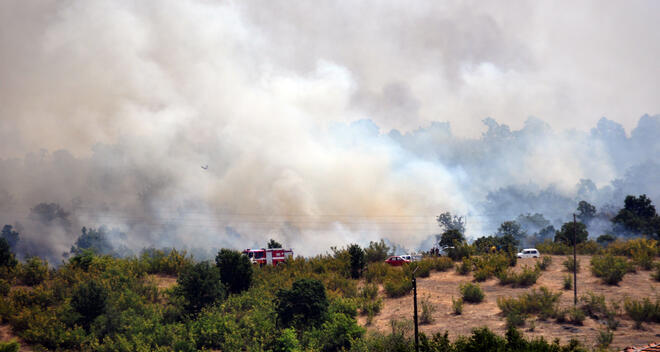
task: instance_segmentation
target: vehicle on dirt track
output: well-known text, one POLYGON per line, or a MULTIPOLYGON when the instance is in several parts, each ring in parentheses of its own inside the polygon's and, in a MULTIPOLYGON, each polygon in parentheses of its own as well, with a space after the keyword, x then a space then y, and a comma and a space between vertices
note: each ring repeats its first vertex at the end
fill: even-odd
POLYGON ((409 263, 412 261, 403 258, 402 256, 390 256, 389 258, 385 260, 385 264, 386 263, 393 266, 401 266, 404 264, 409 263))
POLYGON ((540 254, 538 250, 534 248, 526 248, 528 249, 523 249, 521 252, 517 253, 517 257, 520 258, 539 258, 540 256, 540 254))

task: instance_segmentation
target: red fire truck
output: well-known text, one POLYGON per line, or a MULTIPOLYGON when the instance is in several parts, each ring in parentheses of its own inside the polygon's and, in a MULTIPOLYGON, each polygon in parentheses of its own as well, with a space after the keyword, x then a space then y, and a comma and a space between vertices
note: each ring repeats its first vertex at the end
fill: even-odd
POLYGON ((259 249, 245 249, 242 253, 248 256, 253 264, 268 265, 276 265, 286 260, 293 257, 293 250, 291 249, 276 248, 268 249, 261 248, 259 249))

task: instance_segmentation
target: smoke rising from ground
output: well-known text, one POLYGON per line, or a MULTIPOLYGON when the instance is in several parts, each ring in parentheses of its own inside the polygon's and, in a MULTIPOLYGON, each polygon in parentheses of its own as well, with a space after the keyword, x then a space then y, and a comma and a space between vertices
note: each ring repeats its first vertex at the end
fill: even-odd
POLYGON ((385 238, 413 249, 438 230, 433 217, 444 210, 467 215, 469 235, 492 233, 499 221, 515 219, 521 213, 540 212, 555 224, 568 217, 581 198, 600 206, 621 204, 626 194, 646 193, 654 200, 659 199, 660 116, 643 115, 660 111, 657 95, 660 79, 655 59, 660 53, 660 35, 653 25, 659 4, 651 1, 604 5, 600 2, 536 4, 429 3, 360 3, 162 1, 157 3, 122 1, 46 1, 42 2, 4 1, 0 11, 0 222, 18 225, 26 252, 58 258, 71 247, 83 226, 115 226, 128 235, 115 241, 128 247, 169 246, 205 248, 261 246, 271 236, 307 255, 324 251, 330 246, 385 238), (68 216, 53 223, 34 215, 38 203, 58 204, 68 216))

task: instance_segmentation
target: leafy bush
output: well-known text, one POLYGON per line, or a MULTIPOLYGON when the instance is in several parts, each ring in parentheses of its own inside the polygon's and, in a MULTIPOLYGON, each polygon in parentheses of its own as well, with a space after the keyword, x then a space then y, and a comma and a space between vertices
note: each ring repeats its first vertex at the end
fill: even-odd
POLYGON ((447 254, 452 260, 457 261, 465 259, 463 258, 468 258, 472 255, 473 249, 469 244, 465 243, 458 243, 454 245, 454 248, 447 249, 447 254))
POLYGON ((591 262, 591 270, 594 276, 599 277, 603 280, 603 282, 609 285, 616 285, 622 280, 625 274, 629 271, 630 267, 628 263, 625 259, 607 254, 609 255, 597 256, 592 257, 591 262))
POLYGON ((295 329, 290 328, 282 330, 281 336, 277 338, 275 345, 272 352, 300 352, 303 350, 297 338, 295 329))
POLYGON ((0 279, 0 296, 6 296, 9 294, 11 287, 10 283, 6 280, 2 279, 0 279))
POLYGON ((498 276, 501 285, 511 285, 514 287, 527 287, 535 284, 541 273, 540 268, 532 269, 528 266, 524 266, 521 272, 516 273, 516 272, 512 270, 508 270, 500 273, 498 276))
POLYGON ((310 279, 301 279, 294 282, 290 290, 283 289, 277 290, 275 303, 278 320, 284 326, 294 326, 300 329, 304 327, 319 326, 325 321, 329 304, 325 292, 325 288, 320 280, 310 279))
POLYGON ((350 256, 350 269, 351 277, 354 279, 360 278, 364 269, 365 265, 366 265, 365 254, 362 248, 357 244, 353 244, 348 247, 348 251, 350 256))
POLYGON ((597 319, 602 315, 607 315, 608 311, 604 295, 599 295, 592 292, 588 292, 587 295, 580 296, 581 308, 588 316, 597 319))
POLYGON ((526 314, 519 311, 513 310, 506 314, 505 321, 506 319, 506 325, 508 328, 511 327, 520 327, 525 325, 525 322, 527 318, 526 314))
POLYGON ((5 238, 0 238, 0 267, 7 267, 12 268, 16 266, 17 264, 14 253, 12 253, 10 246, 8 242, 5 238))
POLYGON ((656 263, 655 265, 655 269, 651 276, 654 280, 660 282, 660 263, 656 263))
POLYGON ((481 282, 501 273, 506 270, 509 265, 509 257, 505 254, 489 254, 478 257, 473 257, 471 261, 472 261, 474 267, 474 271, 473 275, 476 281, 481 282))
POLYGON ((421 308, 420 323, 423 324, 429 324, 433 322, 434 321, 433 314, 436 310, 436 307, 429 301, 428 297, 424 297, 421 301, 421 308))
POLYGON ((461 263, 456 265, 456 272, 460 274, 461 275, 468 275, 472 268, 472 263, 470 259, 468 258, 463 258, 462 262, 461 263))
POLYGON ((497 300, 497 305, 505 316, 512 312, 516 312, 524 314, 539 314, 540 318, 544 319, 555 316, 556 306, 562 293, 554 293, 545 287, 541 287, 539 291, 535 289, 520 295, 516 298, 512 297, 499 297, 497 300))
POLYGON ((411 278, 407 276, 401 271, 397 271, 389 273, 384 282, 384 287, 387 297, 400 297, 405 295, 409 293, 412 289, 412 283, 411 278))
POLYGON ((374 262, 369 264, 368 264, 367 268, 365 272, 365 279, 370 283, 382 283, 390 271, 394 269, 390 265, 383 262, 374 262))
POLYGON ((483 291, 479 285, 470 283, 461 284, 459 289, 464 302, 473 303, 479 303, 483 301, 484 295, 483 291))
POLYGON ((635 328, 640 330, 643 322, 660 322, 660 298, 656 298, 656 302, 651 302, 650 298, 644 298, 640 301, 627 298, 624 302, 624 308, 627 315, 635 321, 635 328))
POLYGON ((170 275, 177 275, 193 264, 192 258, 188 256, 186 251, 178 251, 174 248, 168 249, 159 249, 150 248, 142 250, 139 260, 145 271, 150 274, 154 274, 158 273, 170 275))
POLYGON ((414 270, 415 272, 415 276, 424 278, 430 276, 430 272, 432 268, 433 263, 429 260, 424 259, 420 261, 412 262, 406 265, 404 265, 403 270, 406 276, 411 277, 414 270))
POLYGON ((382 308, 382 299, 378 298, 378 286, 373 284, 367 284, 360 290, 359 297, 360 302, 361 314, 367 315, 367 323, 370 324, 374 316, 378 314, 382 308))
POLYGON ((603 349, 607 349, 610 345, 612 343, 614 334, 613 333, 610 329, 605 329, 607 330, 599 330, 599 333, 597 337, 597 343, 598 347, 603 349))
POLYGON ((452 308, 455 315, 461 315, 463 310, 463 303, 464 303, 462 298, 459 298, 455 300, 453 296, 452 297, 452 308))
POLYGON ((571 290, 573 287, 573 276, 568 274, 563 276, 563 289, 566 290, 571 290))
POLYGON ((548 256, 543 256, 540 261, 536 263, 536 266, 542 271, 544 271, 548 269, 552 262, 552 257, 548 256))
POLYGON ((25 285, 32 286, 36 285, 40 283, 45 280, 48 276, 48 263, 45 261, 37 257, 31 257, 25 264, 21 264, 19 270, 19 278, 25 285))
POLYGON ((432 259, 433 269, 441 272, 446 271, 452 268, 454 265, 453 261, 448 257, 438 257, 432 259))
POLYGON ((14 340, 12 340, 8 342, 0 342, 0 352, 19 352, 20 348, 20 344, 14 340))
POLYGON ((579 273, 580 271, 580 260, 575 261, 573 257, 569 255, 563 263, 562 261, 562 265, 566 268, 567 271, 571 273, 575 272, 579 273))
POLYGON ((181 273, 177 280, 178 287, 177 288, 178 293, 185 299, 184 308, 188 313, 196 313, 206 306, 211 305, 222 300, 226 297, 226 293, 224 285, 220 280, 220 274, 217 268, 205 261, 196 264, 188 268, 181 273))
POLYGON ((83 326, 88 327, 94 319, 105 312, 108 298, 108 293, 106 288, 102 284, 97 281, 88 281, 77 286, 72 295, 71 301, 71 305, 76 312, 80 314, 83 326))
POLYGON ((383 239, 378 242, 370 241, 369 246, 364 249, 365 253, 366 261, 369 263, 377 262, 381 262, 387 259, 393 253, 391 248, 387 245, 383 239))
POLYGON ((215 259, 216 265, 219 269, 220 279, 230 293, 239 293, 249 288, 252 282, 252 278, 253 270, 252 265, 248 257, 237 251, 222 248, 218 253, 215 259))

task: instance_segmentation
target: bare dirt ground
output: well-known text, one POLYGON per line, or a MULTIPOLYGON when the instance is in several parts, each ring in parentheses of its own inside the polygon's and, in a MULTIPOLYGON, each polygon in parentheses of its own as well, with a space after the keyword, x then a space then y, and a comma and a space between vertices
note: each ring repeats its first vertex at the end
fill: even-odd
MULTIPOLYGON (((573 291, 563 291, 563 278, 567 273, 562 264, 565 256, 554 256, 551 266, 541 275, 536 284, 529 288, 513 288, 499 285, 497 279, 490 279, 480 284, 485 294, 485 301, 479 304, 464 304, 462 315, 452 315, 452 297, 459 298, 459 284, 473 280, 472 275, 462 276, 451 270, 444 272, 432 272, 430 278, 418 278, 418 312, 421 312, 420 300, 427 296, 436 310, 433 316, 435 320, 432 324, 420 326, 420 330, 428 335, 438 332, 448 331, 451 340, 460 335, 469 335, 474 328, 486 326, 500 334, 505 333, 505 322, 496 303, 498 296, 514 297, 533 288, 545 286, 554 291, 563 292, 559 302, 561 306, 568 307, 573 304, 573 291)), ((623 315, 623 298, 628 297, 639 299, 647 296, 653 299, 660 294, 660 283, 653 281, 649 271, 640 271, 626 274, 618 286, 609 286, 604 284, 590 273, 589 264, 590 256, 577 256, 580 263, 580 271, 578 275, 578 298, 590 291, 605 295, 607 303, 620 302, 623 315)), ((541 321, 532 316, 522 330, 527 337, 542 337, 551 341, 558 337, 563 344, 573 337, 589 347, 595 347, 599 331, 605 328, 604 324, 587 317, 582 326, 558 323, 553 320, 541 321), (535 326, 534 331, 529 331, 530 321, 534 321, 535 326)), ((624 316, 620 316, 621 325, 614 333, 614 338, 610 348, 621 348, 648 344, 660 340, 660 324, 644 323, 644 330, 633 330, 633 322, 624 316)), ((405 319, 412 320, 413 305, 412 294, 397 299, 385 298, 382 312, 374 318, 367 330, 387 333, 391 331, 390 321, 394 319, 405 319)), ((524 265, 534 266, 536 259, 520 259, 515 269, 519 269, 524 265)), ((363 326, 367 320, 360 316, 359 321, 363 326)))
POLYGON ((159 290, 159 291, 163 291, 168 289, 176 285, 177 280, 177 276, 171 275, 166 275, 158 274, 156 275, 149 275, 147 279, 155 283, 159 290))

